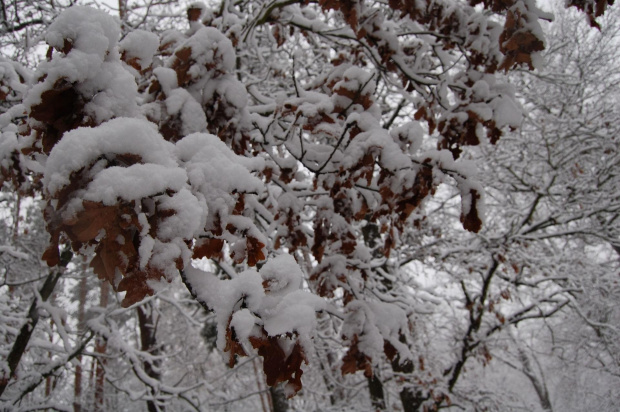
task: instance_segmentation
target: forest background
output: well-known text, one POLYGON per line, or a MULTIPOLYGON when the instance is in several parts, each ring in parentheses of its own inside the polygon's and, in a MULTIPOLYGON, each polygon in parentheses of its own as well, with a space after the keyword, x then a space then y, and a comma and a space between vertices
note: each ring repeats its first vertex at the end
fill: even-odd
POLYGON ((227 1, 206 4, 159 0, 122 0, 113 5, 97 2, 2 0, 0 38, 0 263, 0 409, 7 410, 291 411, 462 410, 614 411, 620 409, 620 233, 618 13, 612 1, 574 0, 561 5, 537 5, 534 0, 436 1, 227 1))

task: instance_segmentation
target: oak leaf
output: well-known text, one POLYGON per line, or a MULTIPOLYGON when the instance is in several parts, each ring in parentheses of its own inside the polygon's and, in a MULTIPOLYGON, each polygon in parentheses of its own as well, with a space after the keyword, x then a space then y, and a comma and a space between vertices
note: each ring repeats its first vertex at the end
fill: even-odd
POLYGON ((266 381, 269 386, 274 386, 282 382, 288 382, 288 387, 293 390, 288 397, 294 396, 298 391, 302 389, 301 377, 303 373, 301 366, 302 362, 308 363, 304 352, 299 342, 295 342, 292 350, 287 357, 280 345, 278 337, 268 336, 264 337, 250 337, 249 339, 253 347, 258 350, 258 354, 264 358, 263 369, 266 376, 266 381))

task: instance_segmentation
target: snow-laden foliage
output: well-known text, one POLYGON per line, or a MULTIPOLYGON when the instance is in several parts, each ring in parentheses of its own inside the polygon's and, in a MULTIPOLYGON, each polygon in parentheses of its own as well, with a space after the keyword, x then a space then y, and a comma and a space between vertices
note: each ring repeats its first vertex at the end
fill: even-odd
MULTIPOLYGON (((15 338, 1 371, 2 402, 20 406, 26 396, 70 360, 80 365, 85 348, 96 358, 94 409, 105 410, 104 384, 131 399, 145 399, 149 410, 188 405, 198 410, 219 405, 188 393, 200 387, 214 388, 197 370, 174 369, 165 355, 180 347, 156 329, 179 330, 162 315, 168 310, 185 320, 186 332, 205 322, 204 341, 197 350, 218 347, 231 367, 260 358, 273 405, 303 390, 302 373, 315 363, 322 371, 304 374, 311 386, 344 391, 358 371, 363 372, 373 409, 434 410, 450 406, 487 407, 483 393, 460 383, 473 359, 487 366, 494 356, 486 341, 515 325, 557 313, 567 306, 582 307, 574 290, 584 283, 560 281, 559 268, 581 261, 576 255, 538 263, 544 255, 556 256, 579 235, 585 249, 602 247, 585 227, 597 221, 599 237, 617 249, 614 195, 605 205, 595 197, 609 181, 601 170, 613 170, 613 143, 592 154, 599 130, 589 130, 587 114, 593 99, 576 112, 548 110, 552 120, 538 114, 537 94, 524 94, 533 86, 524 80, 511 85, 504 73, 543 67, 545 42, 541 23, 552 18, 531 0, 473 1, 433 0, 374 2, 361 1, 223 1, 215 9, 198 2, 187 7, 188 28, 154 27, 152 15, 121 0, 118 20, 101 10, 72 6, 45 24, 46 58, 32 72, 14 61, 0 60, 0 168, 3 184, 24 196, 41 196, 49 241, 42 257, 52 271, 27 315, 21 306, 6 332, 15 338), (78 299, 78 328, 47 300, 60 277, 74 269, 69 252, 86 257, 90 269, 103 283, 99 308, 87 320, 85 292, 78 299), (40 310, 45 310, 59 327, 63 353, 33 379, 20 364, 40 310), (566 128, 578 131, 585 156, 574 160, 574 177, 591 176, 576 193, 564 171, 573 166, 573 154, 557 147, 564 134, 525 127, 522 136, 511 134, 523 123, 522 103, 533 124, 575 122, 566 128), (116 292, 122 307, 108 301, 107 284, 116 292), (423 278, 422 267, 434 274, 433 281, 423 278), (532 149, 544 140, 547 152, 532 149)), ((542 400, 548 397, 524 354, 515 352, 542 400)), ((607 4, 575 4, 597 26, 607 4)), ((62 407, 51 386, 31 407, 62 407)), ((2 252, 19 259, 23 252, 8 243, 2 252)), ((602 129, 606 136, 613 127, 611 118, 602 129)), ((3 308, 14 297, 1 294, 3 308)), ((329 399, 334 409, 345 407, 329 399)))

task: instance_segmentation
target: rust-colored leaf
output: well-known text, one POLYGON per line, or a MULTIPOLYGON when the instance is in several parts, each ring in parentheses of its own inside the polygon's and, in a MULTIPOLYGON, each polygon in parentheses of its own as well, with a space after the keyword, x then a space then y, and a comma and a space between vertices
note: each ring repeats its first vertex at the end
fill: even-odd
POLYGON ((386 355, 387 359, 391 361, 395 358, 398 353, 398 352, 390 342, 386 340, 384 340, 384 352, 386 355))
POLYGON ((291 352, 287 357, 279 343, 279 338, 271 336, 263 336, 261 337, 250 337, 249 339, 253 347, 258 350, 258 354, 264 358, 263 369, 266 376, 266 381, 269 386, 274 386, 282 382, 288 382, 289 386, 293 391, 289 397, 291 397, 300 390, 302 389, 301 377, 303 373, 301 366, 302 362, 308 363, 300 343, 296 341, 291 352))
POLYGON ((59 79, 54 85, 52 89, 44 91, 41 95, 41 102, 35 105, 30 108, 30 117, 46 125, 45 129, 41 130, 42 135, 41 140, 43 150, 46 154, 50 153, 53 147, 60 139, 63 133, 82 125, 83 121, 83 110, 85 103, 73 85, 64 79, 59 79))
POLYGON ((83 201, 84 210, 80 212, 74 219, 64 222, 68 229, 67 233, 71 239, 75 241, 86 242, 90 241, 96 238, 99 233, 116 220, 118 212, 118 207, 114 206, 105 206, 100 203, 89 201, 83 201))
POLYGON ((192 5, 187 9, 187 17, 190 22, 193 22, 198 21, 202 13, 202 9, 203 8, 192 5))
POLYGON ((124 277, 120 282, 116 291, 122 292, 126 292, 125 296, 121 304, 124 307, 128 307, 142 300, 147 296, 152 296, 154 292, 152 288, 148 286, 147 281, 152 278, 147 272, 137 271, 139 272, 134 272, 129 275, 124 277))
POLYGON ((204 238, 197 241, 193 251, 193 259, 199 259, 204 257, 209 258, 221 258, 221 254, 224 244, 224 239, 204 238))
POLYGON ((191 60, 192 50, 190 47, 186 47, 174 52, 174 57, 175 55, 171 68, 176 71, 178 84, 181 87, 185 86, 189 84, 192 78, 189 72, 190 67, 195 63, 191 60))
POLYGON ((242 214, 245 209, 245 197, 243 193, 238 194, 238 199, 233 210, 233 215, 242 215, 242 214))
POLYGON ((587 15, 590 26, 596 28, 600 30, 600 26, 596 19, 604 14, 608 6, 614 5, 614 0, 567 0, 567 7, 571 6, 576 8, 583 12, 587 15))
POLYGON ((371 358, 366 355, 359 350, 358 343, 359 343, 357 334, 352 339, 351 345, 342 360, 341 371, 342 375, 353 374, 359 370, 364 371, 364 375, 368 378, 372 376, 372 369, 371 358))
POLYGON ((45 251, 42 256, 42 260, 46 262, 48 266, 52 267, 57 266, 60 262, 60 255, 58 247, 59 247, 57 242, 54 242, 49 245, 45 251))
POLYGON ((249 266, 256 266, 256 264, 266 258, 264 251, 265 244, 259 241, 258 239, 248 236, 247 241, 247 257, 248 261, 247 262, 249 266))
POLYGON ((479 213, 477 209, 477 203, 480 199, 480 194, 473 188, 470 193, 471 193, 471 199, 469 209, 466 214, 462 211, 460 219, 465 229, 474 233, 478 233, 482 227, 482 221, 479 216, 479 213))
POLYGON ((236 363, 236 356, 247 356, 247 355, 241 344, 236 340, 236 335, 234 330, 230 326, 230 322, 232 319, 232 315, 228 321, 228 325, 226 331, 226 342, 224 351, 229 353, 229 360, 228 365, 232 368, 236 363))
POLYGON ((505 56, 504 60, 498 69, 507 71, 518 65, 527 64, 531 71, 534 69, 532 59, 532 54, 544 50, 544 45, 543 41, 527 28, 526 20, 518 10, 509 10, 507 13, 503 31, 500 36, 500 49, 505 56))

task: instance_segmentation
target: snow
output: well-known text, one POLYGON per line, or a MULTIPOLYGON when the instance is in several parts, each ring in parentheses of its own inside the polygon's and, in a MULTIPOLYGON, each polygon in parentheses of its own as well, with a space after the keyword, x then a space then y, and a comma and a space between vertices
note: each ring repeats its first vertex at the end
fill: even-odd
POLYGON ((317 296, 304 291, 299 290, 288 294, 282 298, 276 307, 270 312, 274 313, 263 321, 265 329, 270 336, 277 336, 295 332, 302 336, 307 337, 311 337, 316 325, 316 312, 323 310, 325 305, 325 301, 317 296))
POLYGON ((230 327, 235 330, 236 338, 243 342, 247 341, 250 336, 256 335, 259 333, 255 333, 255 325, 258 319, 249 309, 241 309, 233 314, 230 323, 230 327))
POLYGON ((271 298, 280 298, 290 293, 300 289, 303 276, 301 270, 292 256, 288 255, 282 255, 275 259, 269 260, 261 269, 260 273, 264 281, 268 283, 269 294, 271 298))
POLYGON ((522 110, 517 104, 517 103, 512 96, 507 96, 501 95, 490 103, 494 113, 493 118, 498 128, 502 128, 508 126, 513 127, 517 127, 521 125, 523 118, 522 110))
POLYGON ((86 104, 84 110, 91 123, 98 124, 114 117, 137 115, 137 86, 133 75, 123 68, 116 45, 120 34, 120 29, 117 21, 104 12, 86 7, 75 6, 64 10, 49 27, 45 38, 49 45, 67 53, 55 52, 51 60, 42 62, 35 73, 36 78, 43 79, 32 87, 24 100, 24 104, 28 110, 42 102, 42 95, 47 91, 58 87, 58 84, 71 84, 86 104), (69 50, 65 48, 65 41, 73 45, 69 50))
POLYGON ((423 144, 425 133, 419 122, 408 122, 400 126, 392 129, 390 133, 394 141, 401 145, 401 149, 403 144, 409 145, 407 152, 413 154, 419 151, 423 144))
POLYGON ((166 30, 161 34, 160 38, 160 42, 159 49, 165 53, 168 54, 177 48, 179 44, 181 44, 187 38, 183 34, 177 30, 166 30))
POLYGON ((117 62, 110 63, 105 62, 96 70, 94 78, 86 79, 78 86, 78 90, 85 96, 92 96, 92 100, 85 105, 85 112, 98 124, 114 117, 137 115, 137 108, 135 103, 137 92, 137 88, 133 76, 117 62))
MULTIPOLYGON (((16 62, 9 61, 5 61, 4 58, 0 57, 0 93, 8 94, 12 91, 16 93, 19 96, 24 95, 27 89, 27 85, 20 80, 20 73, 17 72, 20 68, 16 62)), ((12 100, 10 95, 5 98, 8 100, 12 100)), ((26 70, 19 70, 23 73, 26 70)), ((29 80, 27 77, 25 80, 29 80)))
POLYGON ((111 167, 99 172, 88 186, 87 192, 82 197, 87 200, 101 202, 106 205, 112 205, 117 203, 119 198, 128 201, 137 200, 158 193, 162 193, 169 189, 175 191, 180 190, 185 184, 187 178, 185 173, 182 169, 162 166, 155 164, 137 164, 126 167, 111 167))
POLYGON ((163 90, 164 94, 169 95, 172 90, 178 88, 177 76, 175 71, 169 68, 162 67, 158 67, 153 70, 153 74, 155 75, 163 90))
POLYGON ((230 194, 234 192, 253 192, 258 193, 263 190, 263 183, 257 178, 250 174, 250 170, 262 170, 265 162, 260 158, 247 158, 236 155, 216 136, 205 133, 193 133, 177 142, 176 149, 179 160, 187 172, 190 185, 196 192, 200 193, 211 202, 220 203, 226 199, 233 201, 230 194))
POLYGON ((73 48, 88 54, 95 54, 104 59, 106 55, 113 52, 114 48, 117 44, 120 34, 120 28, 117 20, 103 11, 89 7, 81 6, 73 6, 63 11, 48 28, 45 37, 46 42, 51 46, 60 50, 64 48, 66 39, 73 44, 73 48))
MULTIPOLYGON (((343 288, 365 300, 348 301, 342 334, 349 339, 357 338, 359 349, 378 363, 383 357, 385 340, 398 350, 402 359, 412 358, 401 336, 410 336, 406 307, 372 300, 391 297, 386 293, 365 294, 370 281, 361 267, 369 267, 376 253, 356 238, 359 227, 352 227, 349 215, 335 213, 334 196, 323 195, 366 156, 370 156, 369 190, 361 191, 354 184, 337 190, 349 212, 379 216, 383 192, 378 193, 379 168, 388 171, 384 187, 402 195, 413 185, 422 164, 432 167, 435 185, 452 176, 461 192, 463 214, 471 211, 474 193, 482 195, 473 164, 454 160, 448 151, 419 152, 427 136, 418 121, 387 130, 383 129, 381 107, 372 100, 377 83, 373 71, 344 63, 309 80, 301 67, 298 94, 290 98, 277 87, 252 94, 261 103, 248 109, 246 86, 235 78, 236 56, 230 37, 245 24, 242 15, 225 14, 216 17, 202 5, 196 6, 222 30, 205 26, 200 22, 193 22, 187 38, 175 31, 164 35, 161 42, 177 51, 191 49, 189 74, 191 78, 179 88, 182 67, 174 64, 180 53, 152 71, 164 93, 147 97, 141 110, 160 125, 180 120, 180 141, 167 143, 154 124, 139 118, 137 87, 130 68, 120 62, 119 51, 128 59, 136 59, 143 70, 151 65, 160 42, 154 34, 138 30, 128 34, 118 45, 118 22, 104 13, 77 7, 65 11, 45 35, 49 44, 57 48, 51 61, 41 64, 36 77, 42 79, 29 93, 23 111, 41 102, 42 95, 62 81, 74 88, 85 102, 84 117, 97 127, 79 128, 65 134, 46 160, 41 156, 46 194, 57 198, 61 189, 72 189, 74 175, 82 170, 84 179, 72 193, 73 213, 84 199, 109 205, 132 201, 141 227, 137 240, 140 268, 160 268, 170 280, 176 273, 181 259, 194 293, 216 313, 219 331, 218 344, 223 350, 228 327, 245 348, 251 336, 278 337, 286 354, 298 338, 308 353, 316 325, 316 314, 326 308, 326 301, 304 289, 306 276, 293 256, 263 248, 268 258, 260 269, 228 270, 229 280, 190 267, 191 243, 201 236, 212 236, 206 228, 216 217, 223 232, 214 236, 227 241, 225 251, 244 256, 251 237, 269 246, 274 234, 283 235, 298 229, 312 235, 311 217, 325 219, 329 232, 329 246, 320 265, 310 257, 304 262, 322 275, 318 285, 334 292, 339 305, 343 288), (229 137, 205 133, 208 126, 205 108, 224 117, 212 119, 238 131, 246 127, 248 111, 266 133, 264 157, 236 156, 222 140, 229 137), (267 157, 277 176, 278 166, 293 169, 295 182, 268 188, 254 173, 264 171, 267 157), (270 132, 285 128, 291 123, 289 131, 302 130, 301 138, 271 145, 278 137, 270 132), (352 256, 335 253, 349 234, 357 244, 352 256), (311 188, 311 166, 325 168, 311 188), (266 231, 256 227, 257 214, 264 215, 269 227, 266 231), (231 210, 242 198, 247 203, 239 214, 230 215, 231 210), (289 216, 302 218, 294 229, 286 225, 289 216), (308 204, 316 215, 306 215, 308 204), (283 118, 271 118, 272 111, 283 118), (73 49, 64 48, 71 41, 73 49)), ((458 50, 434 50, 451 74, 424 74, 422 56, 402 56, 398 23, 385 21, 379 12, 363 17, 360 24, 374 36, 378 46, 397 54, 389 63, 402 65, 411 78, 429 82, 439 106, 449 101, 442 118, 464 122, 472 111, 483 121, 494 121, 498 127, 517 125, 521 119, 513 90, 497 81, 496 77, 471 70, 459 73, 458 50), (432 83, 443 75, 445 82, 432 83)), ((463 38, 465 47, 491 54, 496 53, 499 25, 465 7, 454 7, 456 25, 461 29, 453 38, 463 38)), ((328 24, 317 20, 317 8, 288 5, 278 11, 293 21, 323 30, 328 24)), ((18 147, 16 127, 6 127, 0 145, 3 155, 18 147)), ((0 62, 0 81, 24 89, 8 65, 0 62)), ((393 215, 386 215, 371 224, 392 223, 393 215)), ((382 74, 388 88, 402 86, 390 83, 390 75, 382 74)), ((398 239, 402 228, 389 228, 391 235, 398 239)), ((351 35, 350 29, 333 29, 329 34, 345 33, 351 35)), ((480 123, 476 131, 482 140, 486 131, 480 123)), ((303 62, 304 50, 295 50, 295 57, 303 62)), ((411 45, 424 47, 426 35, 411 45)), ((253 88, 261 90, 259 71, 253 88)), ((266 62, 267 68, 279 68, 276 62, 266 62)), ((403 24, 424 29, 403 18, 403 24)), ((394 107, 394 99, 381 100, 394 107)), ((3 156, 3 167, 10 160, 3 156)))
POLYGON ((382 358, 384 349, 384 341, 388 341, 398 352, 402 363, 406 359, 414 359, 407 345, 400 341, 401 335, 408 336, 408 326, 407 317, 405 311, 393 304, 377 301, 366 301, 356 300, 346 305, 346 317, 342 332, 343 336, 350 340, 357 335, 359 350, 372 359, 375 363, 382 358))
POLYGON ((166 277, 168 282, 172 281, 178 274, 178 268, 176 263, 177 259, 182 259, 183 264, 187 264, 191 255, 183 240, 183 239, 177 237, 169 241, 165 242, 155 239, 155 242, 149 262, 150 265, 161 270, 166 277))
POLYGON ((13 162, 11 158, 13 152, 18 148, 17 129, 14 125, 9 125, 2 127, 2 119, 0 115, 0 167, 10 170, 11 165, 13 162))
POLYGON ((26 260, 30 259, 29 255, 23 252, 21 252, 14 247, 10 245, 0 245, 0 254, 5 253, 6 253, 16 258, 26 260))
POLYGON ((146 267, 151 257, 152 257, 153 249, 155 245, 155 240, 151 236, 142 234, 141 241, 138 252, 140 256, 140 268, 143 269, 146 267))
POLYGON ((168 114, 173 115, 180 113, 181 117, 181 133, 185 136, 194 133, 201 132, 205 132, 207 128, 207 120, 203 109, 197 101, 184 89, 176 89, 168 91, 165 103, 168 114))
POLYGON ((153 58, 159 47, 159 39, 156 34, 142 30, 134 30, 128 34, 119 44, 119 49, 121 53, 125 53, 127 59, 136 58, 138 61, 142 70, 147 69, 153 63, 153 58))
POLYGON ((309 344, 316 325, 316 312, 323 310, 326 303, 323 299, 301 289, 303 273, 293 257, 285 253, 269 259, 260 271, 250 269, 229 280, 219 280, 214 275, 192 267, 186 270, 186 275, 194 291, 200 299, 207 303, 214 311, 218 320, 218 347, 223 350, 225 346, 226 329, 229 325, 234 328, 237 339, 246 347, 252 347, 246 340, 251 336, 257 336, 259 330, 256 326, 263 326, 269 336, 279 336, 287 334, 298 334, 302 345, 309 344))
MULTIPOLYGON (((168 217, 159 224, 157 234, 159 239, 166 240, 171 240, 176 238, 191 239, 205 226, 205 219, 208 212, 206 205, 198 200, 187 188, 182 188, 171 196, 162 196, 158 198, 160 210, 167 211, 165 210, 176 211, 173 215, 168 217)), ((169 189, 174 189, 170 186, 169 189)))
POLYGON ((130 118, 118 118, 107 122, 97 127, 82 127, 66 133, 58 144, 53 149, 46 163, 43 183, 51 195, 70 183, 71 173, 94 163, 101 155, 118 155, 127 154, 138 155, 144 163, 151 163, 162 166, 172 168, 177 166, 174 156, 174 145, 164 140, 159 134, 155 125, 145 120, 130 118))
POLYGON ((211 71, 210 67, 216 66, 219 71, 225 72, 232 71, 235 66, 235 53, 231 41, 215 28, 211 27, 203 27, 194 34, 179 46, 179 49, 191 48, 191 57, 194 62, 190 69, 193 78, 196 79, 204 77, 211 71))

